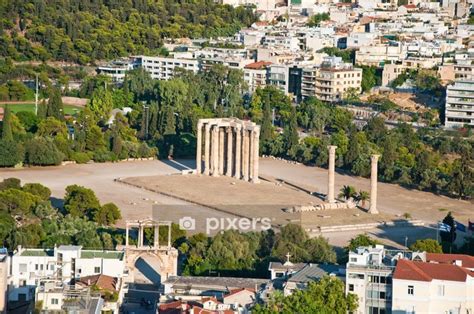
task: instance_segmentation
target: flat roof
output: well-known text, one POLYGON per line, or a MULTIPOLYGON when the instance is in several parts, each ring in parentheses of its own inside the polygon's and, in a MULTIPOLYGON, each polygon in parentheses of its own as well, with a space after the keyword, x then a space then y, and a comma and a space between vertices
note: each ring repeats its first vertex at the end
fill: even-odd
POLYGON ((81 258, 86 259, 98 258, 111 259, 115 259, 122 260, 124 255, 124 252, 118 251, 92 251, 82 250, 81 253, 81 258))
POLYGON ((258 286, 261 286, 271 281, 268 279, 243 278, 229 277, 209 277, 187 276, 171 276, 162 284, 170 284, 174 287, 190 287, 197 288, 201 287, 207 289, 220 289, 224 290, 240 288, 245 288, 254 289, 258 286))
POLYGON ((21 252, 20 256, 39 256, 37 257, 46 256, 54 256, 54 250, 50 249, 25 249, 25 250, 21 252))

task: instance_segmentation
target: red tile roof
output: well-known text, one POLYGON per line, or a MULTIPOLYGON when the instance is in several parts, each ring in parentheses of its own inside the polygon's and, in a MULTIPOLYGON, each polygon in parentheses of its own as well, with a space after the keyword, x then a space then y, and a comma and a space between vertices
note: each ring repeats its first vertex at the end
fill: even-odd
POLYGON ((432 281, 433 279, 451 281, 465 282, 468 275, 469 276, 474 277, 474 272, 459 266, 450 264, 442 264, 423 262, 417 262, 406 260, 399 260, 395 269, 393 277, 394 279, 398 279, 420 281, 432 281))
POLYGON ((118 279, 117 278, 101 274, 97 275, 96 275, 81 277, 77 283, 78 284, 84 286, 89 286, 96 285, 98 288, 111 291, 116 291, 118 290, 117 283, 118 279))
POLYGON ((251 63, 245 66, 246 69, 261 69, 271 64, 272 64, 272 62, 260 61, 252 63, 251 63))
POLYGON ((447 264, 455 264, 455 261, 461 261, 462 263, 460 266, 468 268, 474 268, 474 256, 467 255, 461 254, 450 254, 432 253, 428 253, 427 252, 426 257, 427 262, 433 262, 447 264))
POLYGON ((409 9, 415 9, 418 7, 416 5, 412 4, 411 4, 402 5, 406 8, 409 9))

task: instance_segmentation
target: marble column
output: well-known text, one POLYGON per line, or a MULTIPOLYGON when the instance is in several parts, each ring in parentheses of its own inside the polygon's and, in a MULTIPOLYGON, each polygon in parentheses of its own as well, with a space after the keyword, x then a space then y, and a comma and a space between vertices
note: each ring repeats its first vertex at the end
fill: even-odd
POLYGON ((249 139, 249 132, 245 129, 243 129, 243 135, 242 133, 243 138, 242 159, 242 170, 243 180, 248 181, 249 179, 249 148, 250 144, 249 139))
POLYGON ((254 144, 252 148, 253 161, 252 182, 255 183, 259 183, 259 145, 260 127, 259 129, 258 127, 254 129, 253 134, 253 140, 254 144))
POLYGON ((139 229, 139 243, 138 247, 143 247, 144 243, 144 226, 140 224, 139 229))
POLYGON ((225 150, 225 145, 224 147, 225 141, 225 135, 224 130, 221 126, 219 129, 219 175, 223 175, 224 173, 224 162, 225 154, 224 156, 225 150))
POLYGON ((171 233, 172 229, 171 231, 172 226, 170 223, 168 226, 168 248, 172 247, 171 246, 171 233))
POLYGON ((249 147, 248 151, 249 159, 249 181, 252 181, 253 183, 254 172, 253 174, 254 156, 253 152, 254 148, 254 132, 252 128, 249 133, 249 147))
POLYGON ((227 157, 226 162, 227 160, 226 169, 226 176, 232 177, 233 166, 232 168, 233 162, 233 128, 229 126, 226 130, 227 134, 227 157))
POLYGON ((335 191, 334 193, 335 187, 334 185, 335 181, 335 164, 336 150, 337 146, 336 146, 330 145, 332 146, 328 146, 329 153, 328 174, 328 187, 327 200, 330 204, 335 202, 335 191))
POLYGON ((378 170, 378 160, 380 156, 381 155, 372 155, 371 158, 371 185, 370 202, 370 206, 368 212, 371 214, 377 214, 379 213, 377 209, 377 192, 378 170))
POLYGON ((242 144, 241 129, 239 126, 236 130, 235 150, 235 169, 234 178, 239 179, 241 179, 241 156, 242 144))
POLYGON ((126 228, 126 233, 125 237, 126 235, 125 243, 125 247, 128 247, 129 245, 129 227, 127 223, 126 228))
POLYGON ((215 125, 212 130, 212 176, 217 177, 219 176, 219 126, 215 125))
POLYGON ((201 174, 202 170, 201 171, 202 163, 202 124, 200 123, 198 123, 197 128, 197 141, 196 146, 197 144, 196 155, 196 172, 197 174, 201 174))
POLYGON ((154 228, 154 247, 157 248, 159 247, 159 225, 155 225, 154 228))
POLYGON ((205 156, 204 160, 205 162, 204 173, 205 175, 209 175, 210 171, 210 130, 211 132, 210 126, 211 125, 207 124, 205 126, 205 156))

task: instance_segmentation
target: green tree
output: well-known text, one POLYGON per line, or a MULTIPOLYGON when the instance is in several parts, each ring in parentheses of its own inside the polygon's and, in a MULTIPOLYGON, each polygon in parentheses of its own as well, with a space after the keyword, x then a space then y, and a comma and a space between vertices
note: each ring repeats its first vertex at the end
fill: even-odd
POLYGON ((61 92, 59 88, 53 88, 50 92, 50 98, 49 98, 46 110, 46 117, 53 117, 59 120, 63 120, 64 116, 63 115, 63 104, 61 96, 61 92))
POLYGON ((349 241, 348 247, 347 245, 346 250, 346 252, 354 251, 359 247, 364 247, 373 246, 380 243, 377 240, 373 239, 369 236, 366 234, 360 234, 353 238, 349 241))
POLYGON ((299 142, 299 138, 297 121, 296 108, 292 106, 290 119, 288 124, 285 128, 284 131, 284 135, 286 146, 289 152, 295 149, 299 142))
POLYGON ((62 162, 64 158, 64 153, 60 152, 52 140, 42 137, 35 137, 25 143, 25 159, 28 164, 33 165, 45 166, 52 165, 58 165, 62 162))
POLYGON ((22 162, 24 157, 24 149, 21 143, 16 142, 12 140, 8 140, 0 139, 0 167, 12 167, 22 162))
POLYGON ((356 201, 361 203, 363 208, 364 206, 365 208, 366 202, 370 200, 370 196, 369 192, 360 190, 354 197, 356 201))
POLYGON ((442 246, 436 240, 432 239, 425 239, 421 240, 418 240, 410 246, 410 250, 413 251, 421 252, 434 253, 443 253, 442 248, 442 246))
POLYGON ((344 185, 341 189, 339 194, 338 197, 343 198, 346 200, 353 198, 357 195, 356 191, 354 187, 349 185, 344 185))
POLYGON ((263 116, 262 122, 261 133, 260 139, 263 141, 261 142, 270 141, 273 137, 272 112, 269 97, 265 98, 263 116))
POLYGON ((39 183, 27 183, 23 186, 22 190, 26 192, 30 193, 39 197, 44 201, 48 201, 51 195, 51 190, 47 187, 39 183))
POLYGON ((101 208, 100 203, 94 192, 90 189, 81 186, 75 185, 71 185, 66 188, 66 194, 64 198, 64 206, 66 213, 72 216, 77 217, 90 217, 101 208))
POLYGON ((12 115, 10 109, 8 105, 6 105, 4 109, 4 117, 2 123, 2 139, 7 141, 9 140, 13 140, 12 125, 12 115))
POLYGON ((92 213, 93 217, 93 220, 97 223, 101 225, 111 225, 115 224, 116 221, 122 218, 121 215, 119 208, 113 203, 106 203, 100 207, 92 213))
POLYGON ((292 294, 285 297, 281 294, 276 293, 272 299, 265 306, 257 305, 252 312, 257 314, 276 313, 341 313, 339 314, 356 311, 358 303, 356 295, 349 293, 345 295, 345 285, 341 280, 327 276, 318 281, 313 281, 309 283, 307 289, 297 290, 292 294))

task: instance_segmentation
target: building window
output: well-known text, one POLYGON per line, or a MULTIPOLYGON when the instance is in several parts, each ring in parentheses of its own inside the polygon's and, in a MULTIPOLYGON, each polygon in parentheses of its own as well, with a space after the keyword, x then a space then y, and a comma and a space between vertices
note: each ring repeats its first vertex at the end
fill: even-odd
POLYGON ((51 304, 54 305, 58 305, 59 304, 59 300, 56 298, 52 298, 51 300, 51 304))
POLYGON ((408 295, 414 295, 414 286, 410 285, 408 287, 408 295))
POLYGON ((38 270, 39 269, 39 265, 37 264, 35 264, 35 270, 38 270))
POLYGON ((27 281, 25 280, 21 280, 20 282, 20 286, 23 287, 25 287, 27 285, 27 281))
POLYGON ((94 267, 94 273, 100 273, 100 267, 94 267))
POLYGON ((439 287, 438 285, 438 296, 444 296, 445 292, 444 285, 440 285, 439 287))
POLYGON ((349 284, 348 289, 350 291, 354 291, 354 284, 349 284))

